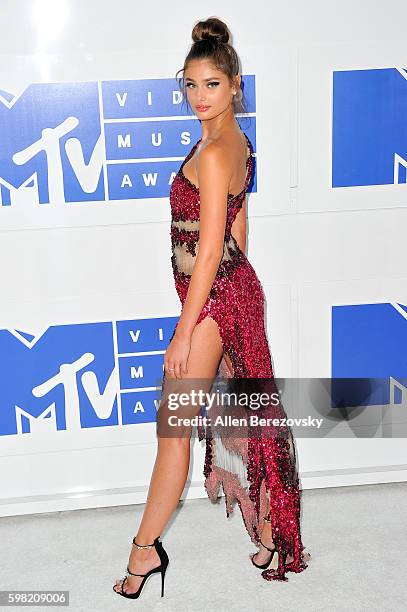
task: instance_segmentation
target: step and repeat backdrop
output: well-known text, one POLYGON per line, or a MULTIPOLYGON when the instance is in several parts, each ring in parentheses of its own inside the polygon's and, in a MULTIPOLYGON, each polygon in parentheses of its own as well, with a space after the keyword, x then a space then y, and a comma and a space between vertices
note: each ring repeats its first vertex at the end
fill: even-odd
MULTIPOLYGON (((139 207, 138 200, 168 199, 170 185, 183 159, 201 135, 200 122, 192 114, 175 78, 63 83, 31 83, 18 94, 0 89, 0 124, 3 144, 0 165, 0 204, 2 212, 1 229, 72 226, 98 222, 100 206, 91 206, 97 202, 109 211, 104 213, 103 222, 117 223, 116 211, 113 203, 124 202, 128 205, 120 209, 129 216, 120 222, 145 222, 160 219, 157 208, 164 209, 166 205, 139 207)), ((255 112, 255 75, 241 75, 248 113, 240 123, 255 148, 256 123, 255 112)))
MULTIPOLYGON (((155 422, 161 387, 164 354, 181 312, 171 270, 169 189, 182 161, 201 134, 201 126, 180 92, 174 73, 183 65, 193 24, 199 17, 187 3, 181 22, 176 21, 170 7, 162 6, 161 25, 153 39, 151 25, 134 33, 110 7, 110 38, 102 40, 106 23, 88 30, 90 14, 98 24, 97 4, 92 1, 85 7, 67 0, 58 31, 50 3, 18 2, 2 11, 12 17, 10 30, 0 47, 0 206, 1 301, 0 318, 0 515, 144 502, 155 454, 155 422), (170 37, 163 27, 168 18, 173 26, 170 37), (23 38, 24 23, 31 34, 23 38)), ((407 132, 402 118, 407 107, 407 71, 403 40, 353 41, 331 43, 298 39, 290 30, 290 21, 275 3, 260 2, 252 19, 261 26, 272 14, 281 38, 257 37, 240 16, 218 5, 215 13, 230 25, 242 63, 242 82, 248 112, 236 118, 254 146, 255 172, 248 191, 248 255, 265 289, 268 336, 277 377, 310 378, 309 399, 326 393, 316 377, 381 377, 388 382, 381 412, 372 387, 361 410, 325 415, 342 428, 339 437, 331 425, 329 436, 297 441, 303 488, 406 480, 407 458, 404 446, 407 362, 404 349, 407 332, 407 293, 405 245, 407 170, 407 132), (383 414, 392 424, 393 438, 383 436, 383 414)), ((204 448, 196 439, 186 497, 204 497, 202 469, 204 448)), ((125 1, 122 6, 135 21, 151 20, 149 10, 125 1)), ((300 2, 295 19, 301 22, 300 2)))

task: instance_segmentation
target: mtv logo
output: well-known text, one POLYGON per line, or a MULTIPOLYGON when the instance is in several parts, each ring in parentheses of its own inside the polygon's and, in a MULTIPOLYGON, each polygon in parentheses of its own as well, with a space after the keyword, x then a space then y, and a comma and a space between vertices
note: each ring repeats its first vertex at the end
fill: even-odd
POLYGON ((36 83, 29 85, 21 95, 10 100, 1 91, 0 100, 0 127, 2 155, 0 161, 0 208, 6 206, 33 207, 50 204, 60 206, 68 202, 85 202, 105 199, 105 188, 103 175, 104 149, 99 112, 99 102, 98 84, 94 82, 84 83, 36 83))
POLYGON ((162 380, 164 353, 172 337, 178 317, 163 317, 159 318, 52 326, 34 333, 18 330, 0 329, 0 354, 7 355, 0 370, 0 387, 2 391, 2 409, 0 413, 0 435, 48 433, 63 430, 80 434, 83 429, 151 422, 155 421, 159 398, 158 392, 162 380))
POLYGON ((114 350, 113 322, 53 326, 34 334, 16 330, 0 329, 0 353, 7 356, 0 371, 0 384, 2 391, 2 409, 0 413, 0 435, 37 432, 39 427, 56 431, 65 430, 80 432, 84 428, 118 425, 117 395, 119 390, 114 350))
MULTIPOLYGON (((364 304, 332 306, 332 378, 360 378, 371 379, 369 391, 363 403, 380 405, 387 404, 391 401, 390 392, 390 382, 391 378, 401 381, 407 377, 407 360, 405 348, 407 344, 407 307, 401 303, 388 303, 364 304)), ((395 392, 394 383, 392 383, 392 398, 395 392)), ((405 382, 400 384, 399 391, 405 382)))
POLYGON ((332 157, 332 187, 398 184, 407 182, 407 129, 405 118, 407 107, 407 72, 405 68, 385 68, 383 69, 349 70, 338 70, 333 73, 332 157))

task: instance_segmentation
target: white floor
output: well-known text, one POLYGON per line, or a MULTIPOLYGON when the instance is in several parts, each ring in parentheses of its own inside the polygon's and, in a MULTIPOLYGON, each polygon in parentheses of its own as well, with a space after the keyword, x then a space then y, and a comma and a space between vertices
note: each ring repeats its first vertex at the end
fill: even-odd
MULTIPOLYGON (((4 518, 0 518, 1 566, 0 580, 2 590, 33 589, 70 590, 70 607, 61 609, 89 612, 111 612, 116 610, 215 611, 336 611, 407 610, 406 568, 407 548, 407 530, 406 517, 407 487, 406 482, 302 491, 302 541, 312 556, 308 569, 299 574, 288 573, 289 582, 266 582, 251 564, 248 555, 255 550, 243 526, 238 505, 233 516, 227 520, 223 497, 216 505, 205 499, 183 502, 161 539, 171 559, 167 573, 165 598, 160 598, 160 576, 151 577, 139 601, 127 600, 115 594, 112 589, 115 579, 123 576, 129 553, 131 539, 136 532, 143 506, 126 506, 4 518)), ((6 609, 27 610, 27 606, 6 609)))

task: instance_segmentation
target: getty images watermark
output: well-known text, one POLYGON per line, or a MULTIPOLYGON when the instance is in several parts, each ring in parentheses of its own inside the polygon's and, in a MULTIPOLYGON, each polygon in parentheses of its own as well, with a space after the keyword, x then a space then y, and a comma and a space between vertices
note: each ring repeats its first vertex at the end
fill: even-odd
POLYGON ((239 416, 223 412, 214 416, 200 414, 190 417, 179 416, 174 414, 168 416, 168 425, 172 427, 189 426, 230 426, 264 426, 284 427, 288 426, 321 427, 324 418, 313 418, 309 415, 305 418, 290 418, 286 416, 277 417, 273 416, 266 417, 256 413, 252 414, 246 411, 253 411, 265 409, 270 406, 281 407, 281 403, 278 392, 269 393, 263 392, 251 393, 221 392, 206 392, 201 389, 178 393, 173 392, 168 394, 168 410, 176 411, 186 407, 199 409, 204 406, 204 410, 208 413, 213 407, 232 408, 240 407, 245 409, 246 414, 239 416))
POLYGON ((383 378, 220 378, 214 379, 177 379, 167 378, 163 387, 157 411, 157 434, 163 437, 181 437, 195 435, 196 428, 224 436, 240 438, 257 436, 264 438, 286 434, 289 427, 296 437, 318 438, 333 437, 379 437, 407 437, 407 379, 383 378))

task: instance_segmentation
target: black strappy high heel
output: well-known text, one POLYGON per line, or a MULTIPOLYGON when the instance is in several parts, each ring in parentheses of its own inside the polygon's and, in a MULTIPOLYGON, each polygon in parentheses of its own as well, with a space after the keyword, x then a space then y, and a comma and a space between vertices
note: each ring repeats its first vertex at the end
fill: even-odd
MULTIPOLYGON (((272 548, 272 549, 268 547, 260 540, 261 545, 265 548, 271 553, 272 553, 269 559, 269 560, 262 564, 257 564, 254 560, 254 556, 258 553, 252 553, 250 556, 252 563, 255 567, 259 569, 264 570, 268 569, 272 562, 274 557, 274 555, 276 552, 276 547, 272 548)), ((271 522, 270 518, 264 517, 265 522, 271 522)))
POLYGON ((154 541, 153 544, 141 546, 137 544, 134 536, 132 543, 139 549, 149 549, 154 547, 161 561, 160 565, 152 569, 145 574, 136 574, 130 571, 128 565, 126 569, 126 575, 122 581, 120 591, 118 591, 114 588, 117 584, 113 585, 113 590, 118 594, 131 599, 138 599, 148 578, 155 573, 161 573, 161 597, 164 597, 164 581, 165 575, 169 562, 168 556, 158 536, 154 541), (124 592, 123 588, 125 580, 127 579, 129 575, 144 577, 137 591, 133 593, 128 593, 124 592))

